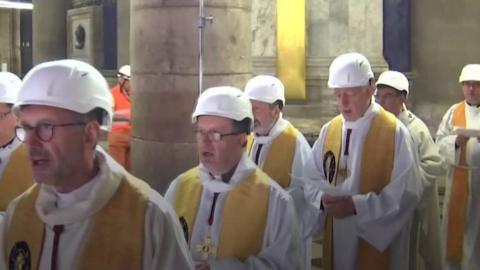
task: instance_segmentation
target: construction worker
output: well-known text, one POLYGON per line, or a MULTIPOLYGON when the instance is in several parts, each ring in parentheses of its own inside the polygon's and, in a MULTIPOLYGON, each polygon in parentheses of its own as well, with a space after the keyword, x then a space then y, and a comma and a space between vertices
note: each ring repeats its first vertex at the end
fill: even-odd
POLYGON ((411 264, 409 269, 413 270, 418 269, 440 270, 443 266, 440 232, 440 215, 437 182, 444 176, 443 160, 435 143, 427 127, 423 121, 406 108, 406 102, 410 93, 408 80, 402 72, 392 71, 385 71, 379 77, 376 83, 377 88, 375 97, 377 102, 386 110, 395 115, 407 128, 411 135, 415 145, 419 159, 419 163, 423 178, 424 190, 422 197, 416 211, 412 228, 411 249, 411 264))
MULTIPOLYGON (((252 108, 254 117, 254 131, 247 144, 247 151, 249 158, 281 186, 290 193, 295 202, 297 213, 300 219, 303 217, 305 205, 304 185, 301 179, 306 160, 311 151, 311 147, 301 132, 296 129, 289 121, 283 118, 282 111, 285 105, 285 92, 283 83, 274 76, 264 75, 259 75, 249 80, 245 87, 244 91, 252 104, 252 108)), ((305 256, 305 265, 302 269, 311 269, 311 238, 304 238, 302 235, 301 244, 302 256, 305 256)))
POLYGON ((22 193, 33 184, 31 165, 26 149, 15 135, 15 131, 16 119, 12 112, 12 107, 16 100, 21 84, 21 80, 14 74, 7 72, 0 72, 0 163, 0 212, 6 211, 7 207, 11 200, 22 193))
POLYGON ((309 208, 316 210, 317 214, 310 226, 313 232, 319 230, 324 232, 322 269, 348 270, 359 269, 409 269, 409 249, 410 223, 422 191, 413 143, 407 130, 395 116, 386 111, 372 99, 375 88, 373 72, 366 57, 358 53, 347 53, 337 57, 330 65, 328 85, 334 91, 340 114, 322 127, 319 137, 313 146, 312 155, 308 160, 305 169, 305 176, 312 180, 310 189, 316 190, 316 196, 307 200, 309 208))
POLYGON ((128 170, 130 170, 130 156, 131 134, 131 90, 131 86, 130 82, 131 76, 131 69, 129 65, 124 65, 119 70, 117 74, 117 83, 111 90, 114 100, 114 106, 113 123, 111 131, 108 136, 109 152, 114 159, 128 170))
POLYGON ((436 142, 439 146, 441 155, 445 158, 445 163, 447 170, 442 228, 442 234, 445 240, 446 269, 480 269, 480 164, 480 64, 468 64, 462 69, 459 79, 464 99, 450 107, 443 117, 437 132, 436 142))
POLYGON ((98 71, 87 63, 75 60, 58 60, 39 64, 27 73, 14 108, 14 113, 18 118, 17 137, 24 142, 29 152, 36 184, 10 203, 3 223, 0 223, 0 269, 194 269, 180 225, 172 208, 161 196, 144 182, 134 177, 97 146, 101 128, 110 128, 112 116, 112 98, 106 81, 98 71))
POLYGON ((258 168, 245 154, 247 135, 251 132, 253 118, 251 105, 248 99, 239 89, 231 87, 216 87, 205 90, 199 97, 192 119, 196 126, 198 149, 200 165, 182 174, 172 182, 166 193, 167 200, 172 203, 183 226, 197 269, 300 269, 301 259, 298 252, 298 225, 292 199, 278 184, 258 168))

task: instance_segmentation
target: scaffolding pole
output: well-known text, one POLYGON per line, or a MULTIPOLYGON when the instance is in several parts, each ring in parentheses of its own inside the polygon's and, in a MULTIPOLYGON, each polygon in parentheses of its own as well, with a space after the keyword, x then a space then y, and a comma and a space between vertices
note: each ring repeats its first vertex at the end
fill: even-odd
POLYGON ((198 34, 198 42, 199 40, 198 49, 198 91, 199 95, 202 93, 203 89, 203 50, 205 38, 204 37, 204 30, 207 24, 206 25, 207 22, 212 23, 213 21, 213 17, 211 16, 205 16, 204 13, 204 0, 199 0, 199 11, 198 34))

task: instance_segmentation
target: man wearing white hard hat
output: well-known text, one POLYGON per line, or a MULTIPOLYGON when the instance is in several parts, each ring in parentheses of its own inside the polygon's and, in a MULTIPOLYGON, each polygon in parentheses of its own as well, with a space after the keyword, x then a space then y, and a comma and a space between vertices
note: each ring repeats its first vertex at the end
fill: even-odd
POLYGON ((114 107, 113 122, 111 131, 108 135, 109 154, 119 163, 127 169, 127 171, 130 170, 130 160, 131 138, 131 105, 132 107, 131 98, 131 69, 129 65, 124 65, 119 70, 117 74, 117 83, 111 90, 114 101, 114 107))
POLYGON ((408 269, 410 225, 414 210, 421 195, 421 184, 418 180, 420 176, 415 162, 416 158, 411 138, 406 129, 395 116, 387 112, 373 100, 374 88, 374 77, 369 63, 365 56, 357 53, 348 53, 339 56, 330 64, 328 86, 333 89, 341 114, 323 126, 305 168, 305 176, 310 179, 310 189, 315 190, 317 195, 315 200, 309 200, 310 211, 317 213, 310 227, 324 232, 323 249, 323 269, 347 270, 360 269, 408 269))
MULTIPOLYGON (((299 218, 303 217, 303 210, 305 206, 305 197, 301 177, 303 173, 304 164, 311 151, 311 148, 301 132, 296 129, 289 121, 283 118, 282 114, 282 110, 285 105, 284 85, 280 80, 273 76, 265 75, 259 75, 249 80, 246 85, 244 92, 249 99, 252 105, 254 120, 254 131, 247 144, 247 152, 250 158, 256 164, 273 179, 289 192, 294 200, 299 218)), ((311 265, 311 256, 310 252, 311 246, 311 238, 305 239, 302 236, 302 253, 305 258, 306 265, 302 269, 310 269, 311 265)))
POLYGON ((295 216, 294 204, 290 196, 273 180, 256 166, 247 156, 245 152, 247 137, 251 130, 253 118, 251 105, 247 97, 237 88, 225 86, 211 88, 200 94, 192 119, 195 125, 200 164, 177 177, 167 190, 166 197, 173 205, 182 224, 197 269, 301 269, 298 248, 298 222, 295 216))
POLYGON ((16 119, 12 112, 12 107, 16 100, 21 84, 21 80, 14 74, 7 72, 0 72, 0 212, 5 212, 10 201, 30 187, 33 183, 31 165, 26 148, 22 145, 21 141, 16 138, 15 131, 16 119))
POLYGON ((443 262, 442 257, 440 230, 440 215, 437 182, 441 180, 445 172, 443 168, 443 160, 440 155, 438 147, 434 142, 428 128, 423 121, 406 108, 406 101, 409 95, 409 83, 407 78, 401 72, 393 71, 384 71, 379 77, 376 83, 377 88, 375 97, 377 102, 385 109, 395 115, 406 126, 410 133, 415 144, 418 156, 424 184, 424 192, 416 211, 413 226, 412 224, 411 253, 415 255, 411 258, 411 265, 408 269, 442 269, 443 262))
POLYGON ((438 129, 436 141, 439 146, 441 154, 444 158, 447 169, 446 188, 443 213, 442 232, 445 242, 446 269, 480 269, 480 157, 480 64, 468 64, 463 69, 459 78, 464 100, 451 106, 443 117, 438 129))
POLYGON ((75 60, 58 60, 37 65, 26 76, 13 110, 18 118, 17 136, 27 147, 32 164, 33 174, 36 184, 10 203, 4 222, 0 224, 0 269, 194 269, 180 226, 173 210, 167 202, 144 182, 129 174, 97 145, 100 137, 100 127, 109 128, 111 124, 112 100, 106 81, 98 71, 88 64, 75 60))

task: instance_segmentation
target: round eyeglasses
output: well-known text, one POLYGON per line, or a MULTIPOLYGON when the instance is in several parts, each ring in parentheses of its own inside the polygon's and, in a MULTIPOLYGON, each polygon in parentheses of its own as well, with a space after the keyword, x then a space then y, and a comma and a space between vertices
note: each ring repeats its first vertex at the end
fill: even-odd
POLYGON ((18 126, 15 128, 16 136, 20 141, 25 142, 28 133, 34 132, 35 134, 41 141, 46 142, 51 141, 54 135, 55 128, 59 127, 63 127, 82 126, 87 124, 83 122, 74 122, 76 123, 53 124, 45 123, 41 123, 35 126, 30 126, 26 125, 22 126, 18 126))

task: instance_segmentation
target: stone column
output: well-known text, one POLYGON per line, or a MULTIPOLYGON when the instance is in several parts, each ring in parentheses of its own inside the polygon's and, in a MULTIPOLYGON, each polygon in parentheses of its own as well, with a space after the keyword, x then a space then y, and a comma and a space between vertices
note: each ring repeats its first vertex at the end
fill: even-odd
POLYGON ((130 64, 130 0, 121 0, 117 2, 117 66, 120 67, 123 65, 130 64))
MULTIPOLYGON (((191 120, 191 116, 198 94, 198 65, 197 44, 198 4, 198 0, 131 0, 131 62, 133 73, 133 106, 132 117, 133 127, 132 150, 132 173, 147 181, 160 192, 164 192, 171 181, 180 173, 198 164, 198 158, 191 120)), ((250 0, 205 0, 205 15, 214 16, 214 23, 208 25, 205 32, 204 67, 204 88, 221 85, 233 85, 242 88, 251 74, 251 25, 250 21, 251 5, 250 0)))
POLYGON ((67 0, 33 0, 34 9, 33 10, 33 34, 32 32, 33 46, 32 50, 33 56, 33 65, 46 61, 66 58, 67 38, 66 39, 67 32, 66 27, 67 23, 67 10, 71 8, 71 1, 67 0))

